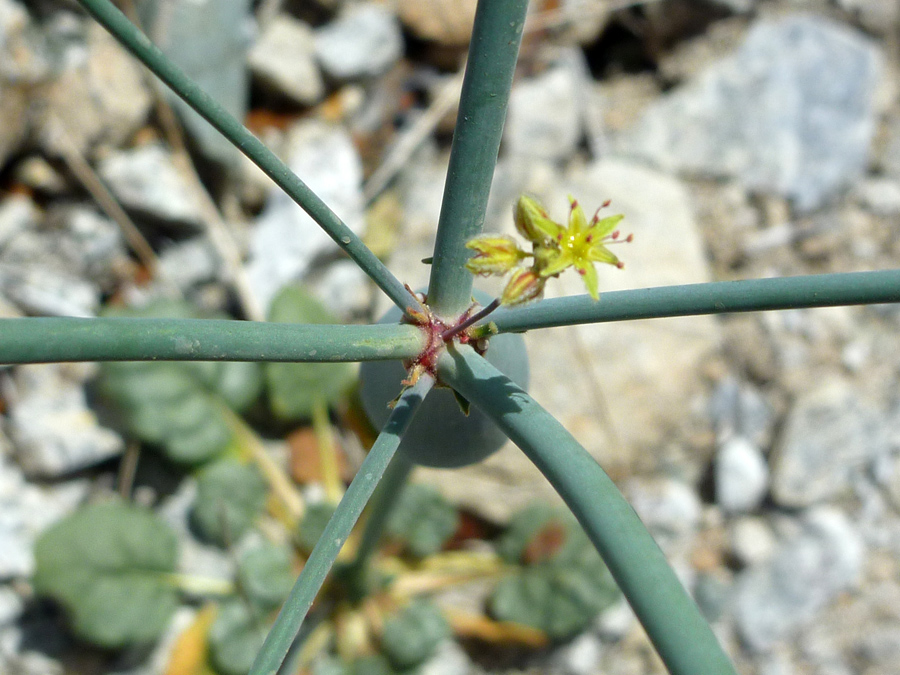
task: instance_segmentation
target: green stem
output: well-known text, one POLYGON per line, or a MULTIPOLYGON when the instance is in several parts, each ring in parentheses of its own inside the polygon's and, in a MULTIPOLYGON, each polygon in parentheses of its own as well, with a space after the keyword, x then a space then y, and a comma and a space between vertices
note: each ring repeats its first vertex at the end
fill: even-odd
POLYGON ((83 318, 20 318, 0 320, 0 364, 80 361, 132 361, 165 360, 328 362, 396 359, 409 358, 419 353, 423 346, 423 334, 417 327, 406 325, 306 325, 217 320, 182 319, 83 318))
POLYGON ((467 346, 445 352, 439 363, 439 375, 485 413, 516 443, 544 474, 573 512, 600 553, 667 667, 672 675, 734 675, 735 671, 709 626, 667 562, 663 553, 610 478, 590 455, 559 422, 525 392, 467 346))
POLYGON ((409 306, 418 307, 419 303, 349 227, 299 178, 267 147, 181 70, 108 0, 79 0, 80 4, 126 48, 189 105, 259 167, 300 206, 366 273, 391 299, 404 313, 409 306))
POLYGON ((433 311, 442 318, 455 318, 471 304, 472 275, 464 267, 469 255, 465 242, 481 232, 504 123, 528 2, 524 0, 479 0, 469 50, 438 228, 427 299, 433 311))
POLYGON ((365 522, 359 545, 351 567, 362 571, 370 561, 380 542, 388 520, 407 482, 414 465, 402 455, 395 455, 388 467, 373 497, 368 518, 365 522))
POLYGON ((521 332, 533 329, 569 325, 679 316, 834 306, 900 302, 900 270, 889 270, 719 282, 607 292, 596 302, 586 295, 545 300, 518 308, 501 308, 490 317, 500 332, 521 332))
POLYGON ((378 438, 366 457, 344 496, 316 544, 254 662, 249 675, 276 675, 300 629, 313 601, 332 567, 343 545, 394 455, 402 437, 422 400, 434 383, 429 376, 422 376, 418 383, 404 391, 378 438))

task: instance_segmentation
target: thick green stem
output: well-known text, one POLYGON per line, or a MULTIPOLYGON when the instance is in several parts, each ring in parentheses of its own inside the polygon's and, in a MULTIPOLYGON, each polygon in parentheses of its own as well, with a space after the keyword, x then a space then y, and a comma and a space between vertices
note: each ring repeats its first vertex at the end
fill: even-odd
POLYGON ((434 312, 444 318, 455 318, 471 305, 472 275, 463 267, 469 255, 465 242, 481 232, 504 123, 511 86, 528 4, 527 0, 479 0, 476 14, 462 90, 434 252, 428 295, 428 302, 434 312))
POLYGON ((184 73, 108 0, 79 0, 80 4, 127 49, 205 119, 260 168, 320 225, 323 229, 403 311, 409 306, 418 307, 418 302, 359 238, 320 198, 256 137, 184 73))
POLYGON ((560 494, 579 521, 603 558, 670 672, 674 675, 734 675, 735 671, 709 626, 667 562, 665 556, 610 478, 590 455, 557 420, 532 399, 528 394, 468 347, 461 347, 443 354, 439 367, 440 376, 492 419, 532 460, 560 494))
POLYGON ((900 302, 900 270, 830 274, 719 282, 604 292, 596 303, 587 295, 544 300, 518 308, 500 308, 490 317, 501 332, 520 332, 533 329, 569 325, 679 316, 833 306, 900 302))
POLYGON ((418 383, 405 391, 395 407, 377 440, 369 452, 309 557, 252 666, 249 675, 276 675, 300 629, 317 593, 323 584, 343 545, 395 453, 402 437, 422 400, 434 383, 429 376, 422 376, 418 383))
POLYGON ((249 322, 226 320, 104 318, 20 318, 0 320, 0 364, 82 361, 245 361, 326 362, 400 359, 413 357, 423 349, 423 335, 418 328, 407 325, 307 325, 249 322))

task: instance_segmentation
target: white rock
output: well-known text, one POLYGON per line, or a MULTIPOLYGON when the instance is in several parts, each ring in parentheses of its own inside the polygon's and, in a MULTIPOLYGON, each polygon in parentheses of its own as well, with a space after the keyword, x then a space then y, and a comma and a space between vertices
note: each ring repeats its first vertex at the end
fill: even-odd
POLYGON ((758 447, 745 438, 737 436, 725 441, 718 451, 715 464, 716 501, 726 512, 735 513, 751 511, 759 506, 767 491, 769 471, 766 461, 758 447))
POLYGON ((650 107, 622 148, 669 170, 737 178, 750 189, 783 194, 801 211, 818 208, 862 175, 868 163, 869 147, 876 125, 875 92, 883 70, 883 57, 875 43, 857 31, 819 16, 797 14, 780 20, 757 22, 736 54, 713 65, 710 69, 650 107))
POLYGON ((200 229, 203 220, 202 211, 195 195, 177 168, 170 154, 161 145, 151 144, 133 149, 113 152, 98 163, 98 172, 124 206, 168 222, 185 224, 200 229))
POLYGON ((24 605, 24 600, 10 585, 0 585, 0 626, 4 626, 16 620, 22 612, 24 605))
MULTIPOLYGON (((274 188, 265 207, 257 220, 250 240, 250 259, 247 265, 248 279, 261 304, 266 307, 277 292, 286 283, 303 278, 316 256, 336 250, 334 242, 304 211, 279 188, 274 188)), ((287 143, 290 167, 355 233, 360 233, 364 225, 361 160, 346 129, 317 121, 303 121, 291 130, 287 143)))
POLYGON ((583 134, 579 104, 581 82, 571 58, 563 58, 540 75, 519 81, 513 87, 509 103, 509 112, 504 131, 507 151, 514 156, 534 157, 547 160, 562 161, 570 158, 583 134))
POLYGON ((329 76, 341 80, 375 76, 384 72, 399 59, 403 51, 403 42, 399 24, 392 12, 382 5, 373 3, 362 3, 351 8, 335 20, 315 32, 315 50, 322 67, 329 76))
POLYGON ((253 74, 265 84, 291 99, 303 105, 312 105, 322 98, 325 90, 323 80, 314 56, 313 32, 305 23, 285 15, 278 15, 267 25, 248 55, 248 63, 253 74))
POLYGON ((642 478, 632 478, 623 487, 623 492, 643 522, 665 552, 670 555, 683 551, 686 545, 690 543, 699 525, 702 512, 700 501, 693 489, 679 481, 667 478, 646 479, 642 478))
POLYGON ((345 321, 362 318, 370 311, 372 302, 372 291, 373 285, 366 274, 353 262, 348 260, 341 260, 326 266, 321 275, 309 279, 308 283, 316 297, 336 316, 345 321))
POLYGON ((729 544, 731 553, 742 565, 747 566, 755 565, 769 560, 776 549, 777 542, 773 531, 763 519, 755 517, 742 517, 734 522, 729 529, 729 544))
POLYGON ((892 216, 900 214, 900 180, 889 178, 870 178, 861 182, 856 189, 858 197, 863 206, 876 215, 883 216, 892 216))
POLYGON ((57 487, 43 489, 26 482, 22 473, 5 455, 5 450, 0 449, 0 579, 23 578, 33 575, 35 564, 33 550, 36 539, 41 531, 72 511, 85 497, 89 488, 87 481, 69 481, 57 487))
POLYGON ((623 598, 601 613, 594 624, 598 633, 605 641, 616 641, 625 637, 633 628, 637 620, 629 604, 623 598))
POLYGON ((207 237, 201 236, 170 245, 163 249, 159 256, 159 263, 160 269, 166 280, 170 281, 183 291, 187 290, 201 283, 216 279, 221 264, 221 260, 207 237))
POLYGON ((558 665, 558 671, 564 675, 594 675, 598 670, 603 654, 603 645, 599 637, 589 630, 576 637, 570 642, 561 647, 554 655, 554 660, 558 665))
POLYGON ((19 463, 28 475, 46 477, 59 477, 96 464, 123 452, 124 443, 121 437, 111 430, 100 426, 93 411, 88 408, 82 382, 77 370, 57 363, 17 366, 14 377, 14 391, 9 402, 9 432, 15 446, 19 463))
POLYGON ((36 226, 38 218, 37 208, 29 198, 22 195, 11 195, 3 200, 0 204, 0 250, 5 249, 8 243, 24 231, 36 226))
POLYGON ((456 641, 446 640, 439 644, 434 654, 423 664, 416 669, 419 675, 468 675, 473 672, 472 663, 468 655, 456 641))

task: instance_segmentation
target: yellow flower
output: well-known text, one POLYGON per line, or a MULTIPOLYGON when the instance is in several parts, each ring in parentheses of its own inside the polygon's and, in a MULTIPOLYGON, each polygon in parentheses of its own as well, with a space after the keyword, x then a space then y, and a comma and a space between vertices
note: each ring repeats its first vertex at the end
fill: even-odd
POLYGON ((477 237, 466 243, 466 247, 476 252, 467 262, 465 267, 472 273, 485 276, 492 275, 501 275, 505 274, 515 267, 519 262, 529 254, 519 249, 515 241, 508 237, 486 235, 477 237))
MULTIPOLYGON (((567 227, 559 227, 553 246, 539 252, 536 250, 535 257, 538 262, 540 276, 545 278, 557 276, 569 267, 574 267, 582 276, 589 293, 594 300, 599 300, 598 278, 593 264, 598 262, 623 267, 623 263, 605 245, 618 239, 619 233, 614 229, 625 216, 616 215, 600 219, 599 212, 588 222, 583 210, 576 200, 570 196, 571 209, 567 227)), ((624 241, 631 241, 631 235, 624 241)))

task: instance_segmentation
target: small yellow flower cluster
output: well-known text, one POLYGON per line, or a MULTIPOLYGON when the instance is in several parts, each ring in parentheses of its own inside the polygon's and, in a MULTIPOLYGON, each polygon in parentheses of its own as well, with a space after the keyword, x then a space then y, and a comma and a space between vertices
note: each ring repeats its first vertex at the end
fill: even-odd
MULTIPOLYGON (((624 216, 615 215, 600 219, 599 210, 589 222, 576 200, 570 196, 570 211, 568 224, 564 226, 550 219, 544 207, 533 198, 523 195, 518 200, 514 210, 516 230, 532 244, 532 252, 526 252, 510 237, 494 235, 482 235, 474 238, 465 245, 476 253, 466 264, 467 269, 475 274, 486 276, 513 273, 500 299, 502 305, 522 304, 541 296, 547 279, 558 276, 569 267, 574 267, 582 276, 589 293, 594 300, 599 300, 598 279, 594 264, 598 262, 623 267, 623 263, 606 246, 611 243, 632 240, 632 235, 620 240, 616 227, 624 216)), ((600 209, 609 206, 607 201, 600 209)))

